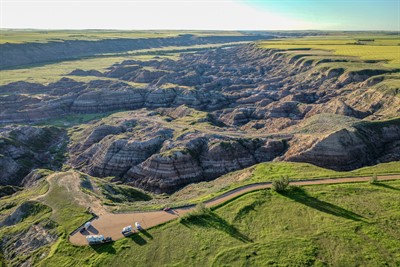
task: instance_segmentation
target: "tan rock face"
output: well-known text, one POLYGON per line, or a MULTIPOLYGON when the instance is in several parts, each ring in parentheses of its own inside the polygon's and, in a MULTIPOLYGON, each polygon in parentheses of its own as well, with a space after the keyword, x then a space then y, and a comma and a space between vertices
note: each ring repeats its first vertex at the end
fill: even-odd
POLYGON ((209 136, 205 136, 198 140, 197 145, 187 144, 184 149, 167 153, 163 153, 152 156, 142 163, 130 169, 125 176, 125 181, 137 186, 156 192, 172 192, 182 186, 190 183, 213 179, 221 175, 234 171, 245 168, 260 162, 271 160, 282 153, 285 147, 281 141, 270 141, 264 142, 260 140, 256 141, 252 140, 228 140, 230 141, 216 140, 209 136))
MULTIPOLYGON (((117 118, 103 120, 86 128, 76 135, 84 139, 83 141, 76 137, 70 148, 70 163, 76 168, 93 175, 101 177, 112 176, 117 180, 159 193, 166 192, 171 192, 189 183, 213 179, 223 174, 250 166, 259 162, 270 161, 283 153, 286 148, 284 141, 270 138, 234 138, 224 135, 223 130, 220 135, 198 131, 194 131, 177 137, 174 133, 177 129, 168 128, 167 124, 175 122, 162 122, 159 117, 151 112, 144 110, 140 111, 127 113, 117 118)), ((157 113, 170 116, 171 120, 188 119, 198 115, 196 110, 181 107, 176 110, 170 109, 159 109, 157 113)))
POLYGON ((320 166, 336 170, 350 170, 362 167, 362 166, 375 164, 378 162, 384 162, 400 160, 399 148, 398 148, 400 137, 400 126, 398 122, 392 125, 384 126, 373 125, 374 123, 367 125, 359 125, 349 130, 345 129, 340 130, 327 135, 318 137, 314 136, 298 136, 290 142, 288 150, 283 159, 288 161, 307 162, 320 166))

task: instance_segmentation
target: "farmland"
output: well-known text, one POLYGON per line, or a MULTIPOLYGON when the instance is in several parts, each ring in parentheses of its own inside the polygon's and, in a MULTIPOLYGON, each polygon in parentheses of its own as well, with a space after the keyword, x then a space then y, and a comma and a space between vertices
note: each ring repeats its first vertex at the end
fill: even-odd
POLYGON ((154 59, 170 59, 177 60, 181 52, 196 50, 202 50, 217 47, 230 45, 234 45, 236 44, 224 43, 222 44, 198 45, 183 47, 166 47, 154 49, 144 49, 137 51, 129 51, 125 53, 113 53, 79 59, 56 62, 48 64, 40 64, 27 67, 8 70, 0 70, 1 79, 0 80, 0 86, 14 82, 21 81, 36 83, 46 84, 57 81, 63 77, 70 77, 79 81, 89 81, 95 79, 101 79, 101 77, 87 77, 68 76, 69 73, 76 69, 105 71, 109 67, 114 64, 117 64, 125 60, 135 60, 146 61, 154 59))
POLYGON ((1 29, 0 34, 0 44, 9 43, 29 43, 33 42, 37 43, 56 42, 61 42, 67 40, 80 40, 95 41, 107 39, 117 39, 124 38, 128 39, 137 38, 154 38, 175 37, 181 34, 193 34, 199 36, 208 36, 217 34, 220 35, 243 35, 239 32, 235 31, 185 31, 187 32, 169 30, 159 31, 134 31, 106 30, 13 30, 1 29))
MULTIPOLYGON (((356 57, 364 61, 381 61, 384 66, 400 68, 400 37, 395 35, 393 36, 388 35, 376 36, 368 36, 362 35, 360 36, 354 35, 348 36, 329 36, 325 38, 317 37, 300 38, 294 39, 275 40, 260 42, 259 46, 266 48, 271 48, 287 50, 301 50, 308 49, 329 51, 336 56, 343 56, 356 57), (361 41, 363 40, 374 40, 372 41, 361 41)), ((311 55, 314 51, 310 51, 311 55)))

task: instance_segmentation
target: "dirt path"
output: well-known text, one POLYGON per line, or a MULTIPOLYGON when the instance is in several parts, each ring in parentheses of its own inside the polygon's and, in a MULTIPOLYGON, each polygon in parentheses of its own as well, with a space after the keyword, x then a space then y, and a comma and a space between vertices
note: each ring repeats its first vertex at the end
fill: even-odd
MULTIPOLYGON (((157 211, 135 212, 120 214, 114 214, 108 213, 100 216, 96 219, 92 221, 93 231, 85 234, 101 234, 105 236, 110 236, 114 241, 124 237, 121 233, 122 228, 129 225, 133 226, 135 222, 139 222, 143 228, 147 229, 172 220, 194 209, 194 205, 184 207, 175 209, 167 212, 163 211, 157 211)), ((210 207, 215 206, 245 193, 261 189, 269 188, 273 187, 271 183, 261 183, 257 184, 253 184, 241 187, 205 202, 206 207, 210 207)), ((329 179, 320 179, 312 180, 294 181, 289 184, 293 185, 307 185, 330 184, 362 182, 369 181, 371 177, 366 177, 339 178, 329 179)), ((86 236, 78 231, 76 233, 70 236, 70 241, 76 245, 87 245, 86 236)), ((388 175, 378 177, 378 180, 391 180, 400 179, 400 175, 388 175)))
POLYGON ((57 173, 50 175, 46 178, 49 184, 49 190, 43 195, 36 197, 35 200, 44 201, 48 193, 52 191, 54 186, 57 185, 65 188, 69 194, 69 195, 73 197, 76 202, 83 207, 90 207, 93 212, 98 215, 101 215, 109 213, 103 206, 100 200, 93 196, 83 193, 80 186, 81 181, 80 177, 78 173, 69 171, 70 172, 57 173))

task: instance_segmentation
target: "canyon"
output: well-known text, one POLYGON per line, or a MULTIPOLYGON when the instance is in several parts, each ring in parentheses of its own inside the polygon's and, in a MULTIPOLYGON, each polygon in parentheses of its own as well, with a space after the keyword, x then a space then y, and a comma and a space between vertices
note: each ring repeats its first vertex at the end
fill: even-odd
POLYGON ((50 152, 42 154, 37 149, 26 144, 38 136, 46 139, 41 149, 46 150, 55 145, 63 149, 64 156, 58 158, 70 167, 97 177, 111 177, 116 181, 158 193, 171 193, 187 184, 214 179, 224 174, 267 161, 285 161, 306 162, 331 169, 345 171, 379 163, 400 160, 400 101, 398 96, 375 89, 382 75, 397 73, 399 69, 377 68, 375 62, 369 62, 371 68, 346 70, 342 67, 334 67, 325 64, 333 61, 348 64, 360 62, 357 58, 334 56, 324 51, 317 51, 322 60, 315 62, 309 60, 309 50, 290 51, 260 48, 256 43, 216 48, 181 54, 177 60, 155 57, 149 60, 126 60, 109 66, 105 71, 76 69, 58 81, 47 84, 19 81, 0 86, 0 124, 22 124, 26 126, 6 126, 0 133, 1 140, 2 168, 1 185, 20 185, 25 175, 33 168, 59 168, 50 152), (60 129, 54 136, 45 132, 54 129, 48 126, 37 126, 47 121, 86 114, 104 114, 99 119, 73 126, 67 126, 68 131, 60 129), (27 155, 33 155, 34 161, 21 168, 19 162, 27 155))

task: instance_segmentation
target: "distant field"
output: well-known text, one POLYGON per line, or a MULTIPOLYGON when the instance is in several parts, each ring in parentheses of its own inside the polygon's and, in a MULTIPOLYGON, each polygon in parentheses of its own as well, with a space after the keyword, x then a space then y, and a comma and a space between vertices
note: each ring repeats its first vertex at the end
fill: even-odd
POLYGON ((325 50, 332 51, 334 55, 359 57, 362 60, 375 60, 384 61, 384 65, 388 67, 400 67, 400 36, 360 36, 349 36, 339 37, 330 36, 328 37, 313 37, 264 41, 259 43, 261 47, 265 48, 286 49, 292 50, 306 49, 325 50), (375 40, 373 41, 367 41, 369 40, 375 40))
MULTIPOLYGON (((161 60, 167 58, 175 60, 179 58, 179 54, 185 50, 200 49, 229 45, 231 43, 225 43, 221 44, 213 44, 178 47, 173 46, 160 48, 146 49, 129 52, 122 54, 110 54, 87 58, 73 60, 69 60, 37 66, 34 66, 9 70, 0 70, 1 79, 0 80, 0 86, 14 82, 20 81, 45 84, 57 81, 71 72, 76 69, 104 71, 113 64, 120 63, 125 60, 137 60, 142 61, 151 60, 156 57, 161 60)), ((88 81, 101 78, 92 76, 78 77, 75 76, 70 78, 80 81, 88 81)))
POLYGON ((336 35, 332 34, 327 36, 297 38, 263 41, 258 43, 260 47, 268 49, 278 49, 290 57, 302 58, 303 62, 308 61, 321 70, 334 69, 344 69, 345 71, 382 70, 386 72, 394 72, 391 74, 382 74, 383 81, 375 85, 376 89, 385 94, 389 94, 398 96, 400 92, 400 77, 398 74, 400 70, 400 35, 379 34, 381 35, 340 34, 336 35))
MULTIPOLYGON (((105 71, 105 69, 116 63, 119 63, 125 60, 138 60, 142 61, 151 60, 156 56, 160 59, 167 58, 175 60, 179 58, 179 54, 185 50, 194 50, 229 45, 232 43, 224 43, 220 44, 213 44, 199 45, 180 47, 168 47, 148 49, 127 52, 122 54, 114 54, 100 55, 95 57, 85 58, 73 60, 69 60, 41 65, 9 70, 0 70, 0 86, 13 82, 21 81, 46 84, 57 81, 69 73, 76 69, 105 71)), ((101 78, 86 76, 84 77, 69 77, 81 81, 87 81, 101 78)))
POLYGON ((0 44, 9 43, 19 43, 36 42, 40 43, 51 42, 61 42, 65 40, 85 40, 94 41, 106 39, 127 38, 133 39, 134 38, 155 38, 172 37, 184 34, 191 34, 199 36, 207 36, 214 35, 223 36, 227 35, 234 36, 239 36, 244 34, 236 31, 160 31, 127 31, 109 30, 111 31, 103 30, 6 30, 2 29, 0 32, 0 44))

